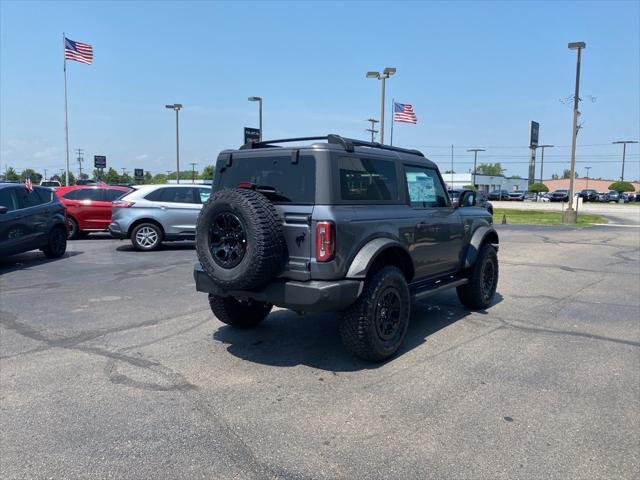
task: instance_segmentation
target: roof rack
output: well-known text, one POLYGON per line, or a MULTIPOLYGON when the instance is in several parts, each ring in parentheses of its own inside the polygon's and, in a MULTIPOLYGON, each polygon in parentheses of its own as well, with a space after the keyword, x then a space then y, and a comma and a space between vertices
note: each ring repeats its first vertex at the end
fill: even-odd
POLYGON ((250 142, 241 146, 240 150, 256 149, 263 148, 274 148, 278 146, 273 144, 321 140, 327 140, 328 143, 342 146, 348 152, 353 152, 355 146, 359 146, 379 149, 409 154, 418 155, 424 157, 423 153, 419 150, 396 147, 375 142, 370 142, 343 137, 335 134, 330 134, 326 136, 306 137, 298 137, 294 138, 269 140, 258 142, 250 142))

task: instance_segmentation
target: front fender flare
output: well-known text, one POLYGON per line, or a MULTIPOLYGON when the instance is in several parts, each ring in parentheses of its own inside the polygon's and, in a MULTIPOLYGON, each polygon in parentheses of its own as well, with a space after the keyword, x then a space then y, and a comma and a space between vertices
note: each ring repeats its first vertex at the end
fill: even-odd
POLYGON ((358 252, 352 261, 345 278, 361 279, 365 278, 371 265, 379 253, 383 250, 392 246, 396 246, 405 250, 400 243, 395 240, 388 238, 376 238, 365 244, 358 252))
POLYGON ((490 244, 498 244, 499 241, 497 233, 493 227, 487 226, 480 226, 474 232, 468 246, 467 247, 464 262, 464 268, 469 268, 474 264, 477 258, 480 247, 487 239, 490 244))

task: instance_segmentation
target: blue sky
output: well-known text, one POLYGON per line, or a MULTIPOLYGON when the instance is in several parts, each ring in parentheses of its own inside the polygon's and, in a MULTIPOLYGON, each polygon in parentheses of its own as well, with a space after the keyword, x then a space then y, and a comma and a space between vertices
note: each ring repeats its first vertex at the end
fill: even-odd
MULTIPOLYGON (((257 126, 257 104, 246 101, 248 95, 264 96, 264 138, 335 133, 366 139, 367 117, 379 117, 380 82, 365 78, 366 71, 392 66, 398 73, 387 82, 387 98, 412 103, 420 121, 417 125, 396 125, 394 144, 420 148, 446 170, 450 165, 450 144, 454 144, 455 171, 467 171, 473 163, 467 148, 481 147, 480 161, 502 162, 509 174, 527 175, 529 121, 540 121, 540 141, 559 146, 545 152, 545 177, 569 166, 572 108, 558 101, 573 94, 576 53, 566 48, 569 41, 585 41, 581 90, 583 100, 576 170, 584 176, 584 166, 591 166, 591 177, 615 178, 620 176, 621 146, 609 142, 640 137, 640 2, 264 2, 0 2, 0 167, 58 170, 64 166, 64 107, 61 35, 94 45, 95 63, 90 66, 68 61, 70 149, 83 148, 87 160, 104 153, 110 166, 161 172, 175 168, 174 117, 164 104, 181 102, 181 165, 197 161, 199 170, 214 161, 220 150, 241 145, 243 126, 257 126)), ((625 179, 640 178, 639 145, 628 147, 625 179)))

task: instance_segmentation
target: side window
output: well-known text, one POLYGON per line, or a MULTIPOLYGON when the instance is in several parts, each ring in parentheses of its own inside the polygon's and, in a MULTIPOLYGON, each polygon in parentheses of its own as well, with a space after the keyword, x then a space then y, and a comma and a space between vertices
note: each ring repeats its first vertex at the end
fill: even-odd
POLYGON ((198 188, 198 194, 200 201, 202 204, 206 203, 209 198, 211 194, 211 189, 205 188, 198 188))
POLYGON ((83 201, 84 200, 99 201, 103 201, 103 197, 101 189, 93 188, 85 188, 81 189, 74 190, 62 196, 67 199, 83 201))
POLYGON ((0 206, 6 207, 8 211, 13 211, 19 209, 20 207, 19 201, 16 188, 2 188, 0 191, 0 206))
POLYGON ((39 196, 42 204, 43 203, 47 203, 51 202, 53 193, 53 191, 49 189, 45 188, 35 188, 34 190, 39 196))
POLYGON ((151 192, 144 197, 146 200, 153 201, 159 201, 163 193, 166 188, 159 188, 151 192))
POLYGON ((163 189, 160 199, 160 201, 171 203, 195 203, 195 199, 194 195, 193 188, 176 187, 170 187, 163 189))
POLYGON ((351 201, 391 201, 398 200, 397 180, 395 163, 391 161, 365 158, 341 157, 338 161, 340 183, 341 199, 351 201))
POLYGON ((70 200, 78 200, 79 194, 80 194, 80 190, 72 190, 62 195, 63 198, 70 200))
POLYGON ((120 191, 122 190, 112 189, 103 189, 103 191, 104 201, 111 202, 112 202, 129 192, 120 191))
POLYGON ((41 198, 38 194, 36 190, 29 191, 25 189, 23 196, 23 207, 28 208, 40 205, 40 204, 44 203, 41 198))
POLYGON ((419 208, 445 207, 449 206, 449 200, 436 171, 432 169, 409 166, 405 166, 405 172, 409 197, 412 207, 419 208))

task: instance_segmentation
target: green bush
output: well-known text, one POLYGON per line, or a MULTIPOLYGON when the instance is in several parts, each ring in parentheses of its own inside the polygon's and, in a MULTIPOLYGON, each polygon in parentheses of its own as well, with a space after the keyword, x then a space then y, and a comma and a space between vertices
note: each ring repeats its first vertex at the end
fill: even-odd
POLYGON ((533 193, 537 193, 548 192, 549 190, 547 186, 545 184, 541 183, 534 183, 528 187, 528 191, 533 193))
POLYGON ((634 192, 635 190, 634 186, 630 183, 625 181, 619 181, 611 184, 608 188, 613 191, 622 192, 634 192))

